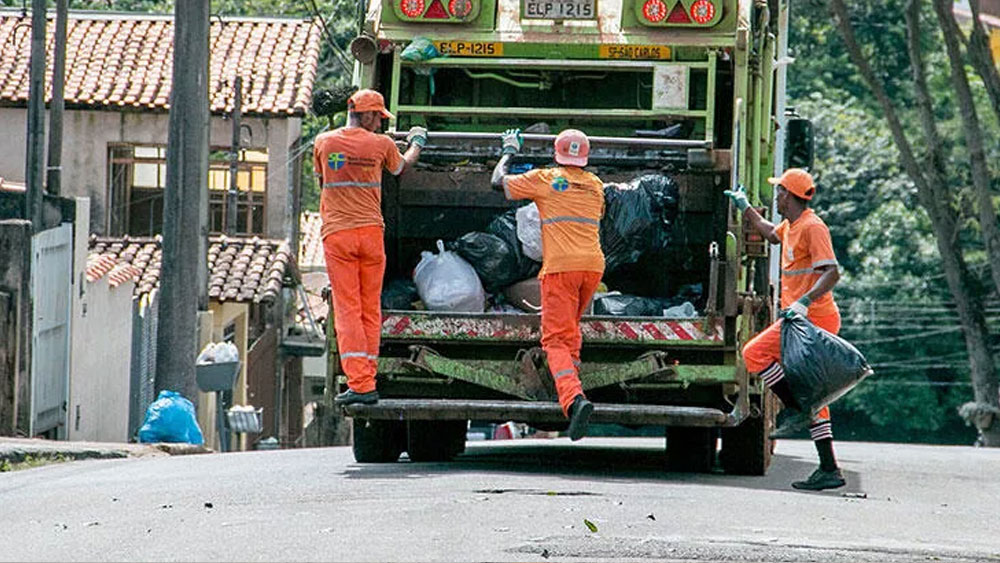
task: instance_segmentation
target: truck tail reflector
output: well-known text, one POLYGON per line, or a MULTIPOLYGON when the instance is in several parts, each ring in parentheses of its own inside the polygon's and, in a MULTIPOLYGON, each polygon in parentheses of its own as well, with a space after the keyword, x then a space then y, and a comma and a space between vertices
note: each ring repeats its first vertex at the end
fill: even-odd
POLYGON ((648 21, 656 23, 662 21, 666 16, 666 4, 661 0, 648 0, 643 6, 642 11, 643 15, 648 21))
POLYGON ((678 2, 666 20, 670 23, 681 23, 686 24, 691 23, 691 21, 681 2, 678 2))
POLYGON ((711 21, 715 15, 715 8, 713 4, 707 0, 697 0, 691 7, 691 16, 697 24, 705 24, 711 21))
POLYGON ((424 16, 425 19, 447 19, 449 16, 442 4, 441 0, 432 0, 431 4, 424 16))

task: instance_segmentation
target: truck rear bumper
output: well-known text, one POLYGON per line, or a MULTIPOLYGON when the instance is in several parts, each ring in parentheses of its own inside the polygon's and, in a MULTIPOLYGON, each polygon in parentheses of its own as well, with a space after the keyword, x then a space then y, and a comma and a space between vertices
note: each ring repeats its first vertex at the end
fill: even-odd
MULTIPOLYGON (((384 399, 373 405, 356 404, 345 407, 346 414, 356 418, 391 420, 475 420, 516 421, 530 423, 552 423, 565 422, 566 418, 557 403, 534 401, 505 401, 438 399, 384 399)), ((590 421, 596 423, 613 423, 627 425, 652 425, 706 427, 729 427, 739 425, 746 416, 746 410, 735 408, 730 414, 715 408, 655 405, 619 404, 596 404, 590 421)))

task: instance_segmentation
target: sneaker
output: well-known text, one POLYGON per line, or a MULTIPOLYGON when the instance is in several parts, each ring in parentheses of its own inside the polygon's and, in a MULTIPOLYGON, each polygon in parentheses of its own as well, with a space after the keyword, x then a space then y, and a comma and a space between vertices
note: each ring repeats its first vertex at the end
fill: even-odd
POLYGON ((779 413, 776 420, 776 428, 769 436, 770 439, 790 438, 799 432, 806 429, 809 425, 812 419, 809 413, 804 411, 786 408, 779 413))
POLYGON ((821 468, 817 468, 806 480, 793 482, 792 487, 796 489, 817 491, 821 490, 838 488, 844 486, 846 483, 840 468, 830 471, 825 471, 821 468))
POLYGON ((364 393, 359 393, 349 389, 348 390, 337 395, 334 399, 334 404, 341 406, 347 406, 353 404, 374 404, 378 402, 379 396, 377 390, 364 393))
POLYGON ((594 405, 581 394, 575 397, 569 409, 569 415, 570 421, 568 431, 571 441, 577 441, 585 436, 594 405))

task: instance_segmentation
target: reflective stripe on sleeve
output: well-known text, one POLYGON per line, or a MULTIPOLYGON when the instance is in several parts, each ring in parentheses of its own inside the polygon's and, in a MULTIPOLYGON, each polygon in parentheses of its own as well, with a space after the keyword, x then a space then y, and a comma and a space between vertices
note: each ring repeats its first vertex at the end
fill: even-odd
POLYGON ((828 259, 826 260, 821 260, 813 263, 812 266, 814 268, 831 265, 835 266, 839 265, 836 259, 828 259))
POLYGON ((367 358, 370 356, 365 352, 344 352, 340 354, 340 359, 357 358, 367 358))
POLYGON ((813 274, 816 272, 812 267, 807 269, 789 270, 782 270, 782 275, 787 276, 795 276, 813 274))
POLYGON ((323 188, 339 188, 343 187, 356 188, 376 188, 380 187, 380 182, 367 182, 345 181, 343 182, 332 182, 323 184, 323 188))
POLYGON ((392 175, 399 175, 403 170, 405 166, 405 161, 401 161, 399 166, 397 170, 391 172, 392 175))
POLYGON ((564 369, 557 372, 553 375, 554 380, 565 376, 574 374, 576 370, 571 368, 567 368, 569 369, 564 369))
POLYGON ((508 184, 508 178, 506 175, 502 177, 502 184, 505 196, 506 199, 510 200, 512 199, 508 184))
POLYGON ((540 220, 542 225, 564 222, 576 222, 590 225, 599 226, 599 221, 595 219, 577 216, 559 216, 557 217, 548 218, 540 220))

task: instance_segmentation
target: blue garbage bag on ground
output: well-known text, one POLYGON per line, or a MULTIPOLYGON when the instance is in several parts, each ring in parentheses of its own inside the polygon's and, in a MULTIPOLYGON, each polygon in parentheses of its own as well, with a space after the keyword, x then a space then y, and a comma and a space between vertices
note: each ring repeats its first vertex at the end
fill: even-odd
POLYGON ((872 373, 872 369, 863 355, 847 341, 815 325, 805 317, 796 314, 783 320, 781 328, 781 363, 793 395, 803 409, 814 413, 841 397, 872 373))
POLYGON ((159 393, 157 398, 148 408, 144 422, 138 433, 139 442, 145 443, 168 442, 179 442, 200 445, 204 443, 203 435, 198 425, 193 403, 175 391, 164 390, 159 393))

